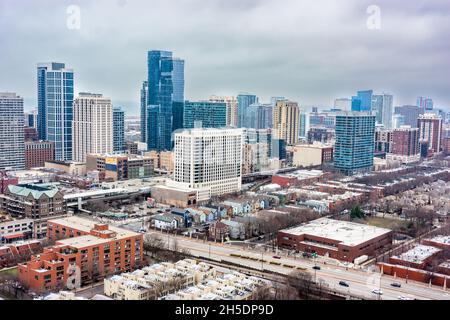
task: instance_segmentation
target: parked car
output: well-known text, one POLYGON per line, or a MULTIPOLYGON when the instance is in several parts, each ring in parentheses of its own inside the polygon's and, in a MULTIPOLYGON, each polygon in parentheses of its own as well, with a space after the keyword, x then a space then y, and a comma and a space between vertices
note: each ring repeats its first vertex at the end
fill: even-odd
POLYGON ((321 267, 319 266, 313 266, 312 268, 315 270, 321 270, 321 267))
POLYGON ((344 281, 340 281, 339 284, 340 285, 345 287, 349 287, 349 284, 348 283, 344 281))
POLYGON ((281 259, 281 257, 279 256, 273 256, 274 259, 281 259))
POLYGON ((401 286, 401 284, 397 282, 393 282, 395 283, 391 283, 392 288, 393 287, 400 288, 401 286))
POLYGON ((414 299, 403 296, 399 296, 398 299, 401 300, 414 300, 414 299))

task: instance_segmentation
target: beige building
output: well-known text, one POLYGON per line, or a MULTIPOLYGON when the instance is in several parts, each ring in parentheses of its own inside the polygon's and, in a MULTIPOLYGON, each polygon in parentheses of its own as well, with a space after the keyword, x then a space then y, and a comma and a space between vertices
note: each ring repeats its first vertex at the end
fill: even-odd
POLYGON ((80 93, 78 97, 74 100, 73 121, 73 160, 81 162, 86 162, 86 155, 90 153, 113 153, 113 107, 110 99, 104 97, 100 94, 84 93, 80 93))
POLYGON ((152 159, 154 164, 154 168, 156 171, 158 170, 172 174, 174 170, 174 161, 173 152, 169 151, 164 151, 158 152, 153 150, 145 153, 144 156, 148 157, 152 159))
POLYGON ((281 100, 283 101, 278 101, 273 109, 273 123, 275 136, 277 139, 281 139, 285 140, 287 145, 294 145, 298 143, 299 137, 299 122, 300 110, 298 106, 297 102, 294 102, 286 100, 281 100))
POLYGON ((293 149, 293 165, 296 166, 304 166, 302 167, 316 166, 320 165, 325 162, 331 162, 333 159, 333 148, 332 146, 319 143, 314 144, 296 145, 293 149))
POLYGON ((226 103, 227 108, 226 121, 226 125, 228 126, 232 126, 237 127, 238 121, 238 106, 237 99, 233 96, 220 96, 212 95, 209 99, 210 102, 226 103))
POLYGON ((77 175, 82 176, 86 175, 86 163, 82 162, 72 162, 50 161, 46 161, 45 164, 45 168, 52 169, 54 169, 62 171, 70 175, 77 175))

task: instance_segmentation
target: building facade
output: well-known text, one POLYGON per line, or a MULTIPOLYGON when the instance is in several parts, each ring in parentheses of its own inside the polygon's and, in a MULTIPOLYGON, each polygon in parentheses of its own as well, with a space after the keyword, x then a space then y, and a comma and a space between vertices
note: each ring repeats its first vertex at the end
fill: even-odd
POLYGON ((37 66, 38 92, 38 134, 40 140, 45 140, 55 142, 55 159, 59 161, 68 161, 72 160, 72 130, 73 110, 74 88, 74 70, 66 68, 65 63, 59 63, 51 62, 49 63, 39 63, 37 66))
POLYGON ((242 166, 243 132, 241 129, 233 129, 226 128, 222 129, 189 129, 174 133, 175 140, 174 157, 175 168, 174 169, 174 181, 176 185, 189 189, 194 189, 198 191, 198 201, 207 200, 212 196, 241 191, 242 166))
POLYGON ((148 150, 155 150, 159 151, 172 149, 172 132, 177 129, 182 128, 183 121, 184 87, 184 60, 172 57, 172 52, 164 51, 148 51, 148 88, 146 112, 146 139, 148 150))
POLYGON ((247 109, 249 106, 258 102, 258 98, 256 95, 245 93, 247 94, 240 94, 237 96, 238 116, 238 128, 240 128, 244 127, 245 117, 245 113, 247 109))
POLYGON ((118 152, 120 153, 125 151, 125 114, 123 110, 119 107, 114 107, 113 110, 113 152, 118 152))
POLYGON ((291 101, 286 100, 282 101, 277 101, 276 105, 273 110, 273 125, 275 137, 278 139, 284 140, 288 145, 294 145, 298 143, 299 135, 299 122, 300 110, 297 103, 291 101))
POLYGON ((228 126, 237 127, 238 123, 238 104, 236 98, 233 96, 219 96, 214 95, 210 96, 209 101, 213 102, 226 103, 227 108, 226 125, 228 126))
POLYGON ((184 107, 183 124, 183 128, 189 129, 190 128, 194 128, 196 125, 205 128, 216 128, 225 127, 227 122, 227 107, 226 103, 217 102, 201 101, 194 102, 192 101, 186 101, 184 107))
POLYGON ((375 116, 363 113, 345 113, 336 115, 336 138, 334 154, 334 158, 335 168, 347 175, 351 175, 359 173, 371 171, 373 166, 374 145, 375 125, 375 116))
POLYGON ((80 93, 74 102, 73 139, 73 160, 80 162, 85 162, 87 153, 111 153, 113 150, 113 107, 110 99, 104 97, 100 94, 84 93, 80 93))
POLYGON ((26 141, 25 144, 25 163, 26 169, 29 169, 39 167, 44 167, 46 161, 54 161, 54 143, 47 141, 26 141))
POLYGON ((0 92, 0 170, 8 169, 12 169, 16 170, 25 168, 25 157, 24 134, 24 121, 23 98, 14 93, 4 93, 0 92))
POLYGON ((430 113, 426 113, 419 116, 417 121, 417 125, 419 129, 419 141, 426 141, 428 145, 428 156, 434 154, 441 152, 442 128, 442 119, 438 116, 434 114, 430 113))
POLYGON ((376 123, 381 124, 385 127, 383 128, 389 129, 393 128, 393 95, 382 93, 384 94, 377 94, 372 96, 372 109, 376 116, 376 123))

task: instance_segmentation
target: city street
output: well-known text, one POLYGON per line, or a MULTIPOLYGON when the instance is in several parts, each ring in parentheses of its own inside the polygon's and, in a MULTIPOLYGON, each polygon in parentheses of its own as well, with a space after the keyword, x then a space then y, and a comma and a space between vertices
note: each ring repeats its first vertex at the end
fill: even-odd
POLYGON ((178 248, 187 250, 194 256, 212 259, 217 261, 230 262, 241 265, 245 267, 250 267, 261 270, 266 270, 285 274, 289 274, 293 270, 292 266, 296 267, 305 268, 318 280, 322 279, 332 288, 343 293, 347 293, 367 299, 397 300, 401 296, 406 298, 424 300, 450 300, 450 292, 447 288, 444 292, 443 288, 412 281, 398 278, 362 270, 346 269, 346 267, 326 265, 321 262, 317 261, 317 265, 322 269, 318 270, 313 269, 315 262, 310 259, 297 259, 282 256, 278 259, 273 258, 274 254, 269 251, 266 253, 245 250, 241 247, 235 247, 231 245, 209 242, 153 231, 148 233, 158 234, 165 244, 169 242, 168 247, 171 248, 176 238, 178 248), (380 296, 371 292, 375 289, 381 289, 383 294, 380 296), (344 281, 348 283, 350 287, 344 287, 339 285, 339 281, 344 281), (392 282, 397 282, 401 284, 401 288, 396 288, 391 286, 392 282), (254 260, 242 258, 237 255, 253 258, 254 260), (283 264, 290 266, 285 268, 283 264), (256 260, 263 259, 263 262, 256 260))

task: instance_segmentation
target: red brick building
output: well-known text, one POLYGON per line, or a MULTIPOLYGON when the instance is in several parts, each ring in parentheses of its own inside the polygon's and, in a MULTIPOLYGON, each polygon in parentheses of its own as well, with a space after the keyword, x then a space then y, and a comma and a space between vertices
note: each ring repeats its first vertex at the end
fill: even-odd
POLYGON ((26 141, 25 144, 25 157, 26 169, 38 167, 44 167, 46 161, 54 161, 54 143, 49 141, 26 141))
POLYGON ((38 140, 38 136, 37 129, 32 127, 25 127, 24 130, 24 140, 27 141, 34 141, 38 140))
POLYGON ((282 230, 278 232, 277 241, 279 246, 304 252, 315 253, 319 255, 326 256, 343 261, 354 262, 354 259, 363 255, 372 256, 375 252, 392 243, 392 231, 387 229, 370 226, 351 222, 334 220, 327 218, 321 218, 294 228, 282 230))
POLYGON ((398 155, 409 156, 413 156, 419 154, 419 128, 414 128, 407 127, 405 128, 399 128, 394 130, 392 134, 392 148, 391 153, 398 155))
POLYGON ((55 245, 45 249, 41 255, 33 256, 28 263, 19 265, 19 275, 21 282, 31 289, 41 292, 57 288, 85 285, 95 281, 99 281, 112 274, 130 271, 141 266, 143 259, 143 235, 123 229, 109 226, 105 224, 98 224, 89 220, 72 216, 70 217, 48 221, 47 233, 49 240, 56 240, 55 245))

